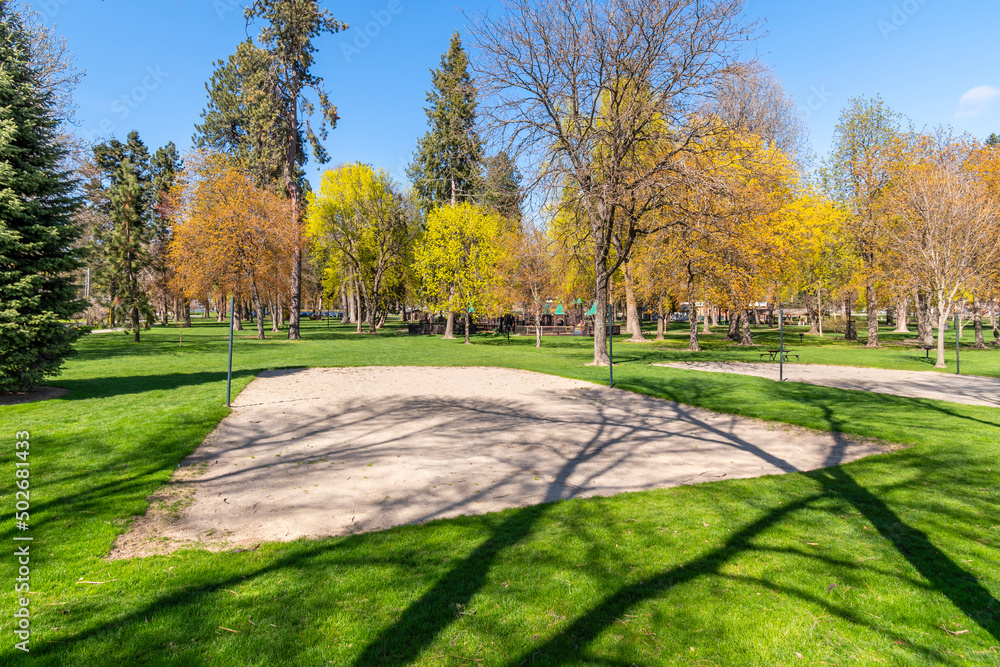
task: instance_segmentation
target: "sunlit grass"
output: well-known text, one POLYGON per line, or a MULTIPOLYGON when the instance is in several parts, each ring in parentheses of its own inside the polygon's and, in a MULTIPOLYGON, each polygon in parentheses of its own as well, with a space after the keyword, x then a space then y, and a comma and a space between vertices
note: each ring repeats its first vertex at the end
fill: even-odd
MULTIPOLYGON (((149 331, 138 346, 119 333, 90 336, 55 384, 71 390, 60 400, 0 408, 0 421, 9 444, 3 451, 4 539, 13 544, 13 432, 32 432, 32 657, 39 664, 393 665, 908 664, 1000 664, 1000 501, 1000 415, 995 409, 653 367, 658 361, 734 359, 756 361, 759 352, 738 348, 716 336, 704 337, 705 353, 687 353, 684 327, 676 326, 664 343, 632 344, 616 340, 618 387, 731 413, 880 438, 910 447, 830 470, 574 501, 343 538, 262 545, 252 552, 213 554, 192 551, 132 561, 105 561, 113 541, 182 460, 225 415, 226 327, 196 322, 179 348, 177 329, 149 331)), ((276 338, 260 343, 245 331, 236 343, 234 389, 240 390, 262 369, 314 366, 385 365, 507 366, 604 383, 607 369, 588 368, 590 340, 548 337, 540 351, 526 338, 475 337, 476 345, 386 332, 373 338, 315 321, 300 344, 276 338)), ((930 370, 923 353, 885 331, 888 346, 878 350, 828 339, 800 341, 790 329, 791 346, 801 349, 803 362, 930 370)), ((1000 377, 1000 351, 963 351, 963 372, 1000 377)), ((15 658, 11 628, 12 593, 1 607, 4 662, 15 658)), ((0 576, 13 587, 13 548, 0 558, 0 576)), ((777 332, 756 332, 762 346, 774 345, 777 332)))

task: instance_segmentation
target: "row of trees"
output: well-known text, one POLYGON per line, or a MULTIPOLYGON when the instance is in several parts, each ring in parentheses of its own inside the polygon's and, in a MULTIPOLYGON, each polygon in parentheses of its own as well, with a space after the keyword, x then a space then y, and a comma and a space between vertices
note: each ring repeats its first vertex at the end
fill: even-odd
MULTIPOLYGON (((457 35, 434 75, 427 113, 431 129, 421 141, 410 171, 414 196, 368 197, 368 201, 395 201, 391 262, 396 303, 409 286, 423 305, 448 313, 448 336, 456 313, 498 314, 514 308, 537 314, 545 301, 595 301, 596 318, 603 321, 612 298, 625 301, 628 332, 641 341, 640 310, 657 312, 661 325, 667 310, 701 302, 706 331, 716 310, 730 311, 730 337, 751 345, 751 303, 802 304, 808 308, 814 333, 822 334, 824 311, 842 312, 845 336, 857 338, 850 314, 859 303, 869 312, 867 345, 878 346, 878 311, 887 306, 905 328, 910 303, 918 316, 921 340, 930 342, 932 312, 938 321, 939 363, 943 363, 943 321, 966 301, 978 312, 990 284, 997 245, 992 167, 994 147, 938 131, 929 134, 903 129, 901 119, 878 98, 852 100, 838 124, 834 150, 819 171, 808 175, 805 136, 795 106, 766 67, 739 59, 739 43, 752 38, 756 27, 742 23, 740 2, 697 3, 674 0, 650 4, 619 0, 568 5, 560 2, 507 1, 497 18, 483 18, 472 32, 482 57, 475 82, 457 35), (545 229, 533 229, 522 221, 523 190, 511 154, 536 168, 527 180, 530 191, 542 194, 536 215, 548 221, 545 229), (477 122, 478 95, 489 95, 486 123, 477 122), (483 157, 486 144, 503 148, 492 161, 483 157)), ((346 175, 363 176, 383 194, 392 190, 387 177, 355 164, 329 174, 311 209, 309 234, 331 281, 365 296, 366 303, 378 302, 386 254, 366 267, 365 254, 350 250, 365 233, 363 197, 345 205, 346 175)), ((602 327, 596 328, 594 363, 605 363, 602 327)), ((690 347, 698 350, 698 318, 691 317, 690 347)), ((369 330, 374 330, 378 305, 370 307, 369 330)))
MULTIPOLYGON (((943 364, 943 324, 955 309, 971 303, 981 344, 981 312, 997 300, 993 287, 998 250, 997 138, 982 143, 944 131, 916 132, 878 98, 853 100, 840 119, 830 159, 813 172, 796 108, 769 70, 746 55, 759 27, 747 21, 742 0, 505 0, 470 29, 478 57, 472 63, 457 33, 432 76, 427 133, 418 143, 405 191, 383 171, 353 163, 329 170, 313 192, 303 175, 308 151, 321 164, 329 159, 321 143, 339 117, 314 69, 315 39, 346 28, 314 0, 253 0, 246 10, 247 22, 261 29, 216 66, 192 154, 182 160, 172 143, 151 153, 136 133, 97 144, 68 171, 73 144, 65 135, 76 74, 62 45, 0 0, 5 67, 0 72, 0 112, 15 131, 2 136, 0 250, 4 263, 2 345, 4 388, 28 384, 57 369, 76 334, 55 322, 80 309, 71 277, 91 285, 91 309, 106 308, 108 322, 134 331, 173 312, 187 320, 191 299, 224 311, 226 295, 237 297, 241 315, 255 314, 260 338, 268 311, 276 332, 288 307, 288 338, 298 339, 303 293, 335 302, 373 333, 390 312, 418 305, 445 314, 450 338, 457 317, 497 315, 518 309, 539 321, 544 303, 594 304, 596 321, 605 321, 612 299, 624 301, 628 332, 641 341, 640 313, 653 311, 662 325, 667 310, 700 304, 706 330, 721 309, 730 312, 730 337, 751 345, 752 304, 805 304, 820 335, 825 311, 841 309, 845 336, 856 337, 850 312, 861 302, 869 313, 868 346, 879 345, 876 312, 887 307, 905 329, 910 310, 917 315, 920 338, 928 343, 937 318, 939 364, 943 364)), ((596 326, 593 364, 607 364, 605 327, 596 326)), ((690 347, 698 348, 698 317, 691 316, 690 347)))

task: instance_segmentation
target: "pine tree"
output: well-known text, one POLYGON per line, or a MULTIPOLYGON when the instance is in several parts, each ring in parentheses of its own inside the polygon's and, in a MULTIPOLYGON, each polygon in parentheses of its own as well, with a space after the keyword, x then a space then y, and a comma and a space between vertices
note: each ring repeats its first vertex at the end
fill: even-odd
MULTIPOLYGON (((201 115, 202 123, 195 126, 194 145, 230 156, 235 164, 250 171, 258 180, 258 185, 265 186, 281 180, 284 172, 285 149, 281 140, 287 135, 276 99, 267 90, 270 62, 267 52, 255 45, 251 39, 239 44, 236 52, 226 60, 215 61, 216 71, 205 85, 208 96, 207 104, 201 115)), ((296 167, 301 168, 305 164, 304 139, 299 130, 296 167)))
POLYGON ((991 147, 1000 146, 1000 137, 996 133, 992 133, 986 140, 986 144, 991 147))
POLYGON ((448 203, 471 200, 480 194, 483 153, 481 140, 476 132, 477 112, 477 93, 468 70, 469 60, 459 35, 454 33, 449 49, 442 57, 440 69, 432 71, 432 89, 427 95, 429 107, 425 110, 431 127, 419 143, 408 174, 426 210, 448 203))
MULTIPOLYGON (((292 204, 292 210, 300 229, 303 210, 303 177, 296 167, 303 154, 301 135, 303 131, 311 147, 314 158, 322 165, 330 159, 320 141, 326 138, 328 128, 335 128, 339 118, 336 106, 330 102, 322 78, 313 72, 315 39, 325 34, 335 34, 347 28, 345 24, 333 18, 329 11, 320 7, 318 0, 255 0, 244 10, 248 22, 262 21, 258 42, 266 61, 268 74, 263 91, 267 100, 263 107, 273 109, 274 129, 282 134, 277 143, 283 150, 282 180, 286 193, 292 204), (310 118, 316 108, 308 94, 311 89, 319 106, 320 124, 316 132, 310 118)), ((301 303, 302 267, 302 246, 301 241, 294 248, 294 265, 291 283, 290 315, 288 338, 294 341, 301 338, 299 323, 301 303)))
POLYGON ((122 166, 126 161, 138 184, 133 204, 142 218, 141 248, 144 253, 148 250, 145 245, 150 239, 149 216, 156 203, 148 149, 135 130, 128 134, 125 144, 114 138, 93 147, 93 178, 86 186, 90 217, 94 222, 90 247, 90 265, 92 269, 93 292, 103 293, 109 305, 109 326, 116 327, 120 314, 130 315, 120 307, 120 299, 127 279, 120 246, 121 220, 115 216, 113 201, 123 174, 122 166))
POLYGON ((166 146, 157 150, 151 162, 151 185, 153 196, 149 249, 152 270, 154 278, 152 287, 158 300, 164 325, 167 325, 168 302, 176 296, 170 285, 170 281, 172 272, 168 257, 168 250, 171 237, 171 228, 168 213, 167 197, 183 167, 183 163, 173 142, 169 142, 166 146))
POLYGON ((125 158, 121 163, 117 173, 116 182, 111 191, 111 217, 113 228, 108 245, 111 264, 118 278, 118 293, 112 307, 129 318, 123 323, 125 329, 134 332, 135 342, 140 342, 140 318, 145 317, 147 322, 153 320, 153 314, 145 288, 140 279, 140 272, 153 262, 148 250, 149 231, 146 195, 149 189, 140 179, 129 158, 125 158))
POLYGON ((0 392, 22 391, 59 372, 64 359, 74 353, 73 345, 80 333, 60 323, 82 310, 83 304, 78 298, 78 288, 69 275, 81 266, 74 243, 81 233, 72 216, 78 204, 74 194, 74 183, 59 165, 65 154, 57 140, 52 94, 44 89, 28 60, 28 39, 23 26, 7 0, 0 0, 0 187, 0 392))
POLYGON ((519 229, 523 216, 522 206, 524 199, 524 194, 521 187, 522 175, 515 163, 506 152, 501 152, 485 161, 485 176, 483 185, 485 204, 505 218, 514 227, 519 229))

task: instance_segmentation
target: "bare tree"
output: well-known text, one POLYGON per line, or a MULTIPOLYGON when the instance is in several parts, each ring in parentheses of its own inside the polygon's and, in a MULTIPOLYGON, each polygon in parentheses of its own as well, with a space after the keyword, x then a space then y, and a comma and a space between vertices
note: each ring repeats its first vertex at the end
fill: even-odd
MULTIPOLYGON (((756 28, 743 20, 743 0, 502 0, 498 14, 480 16, 471 32, 480 57, 476 64, 485 110, 484 118, 492 139, 536 168, 527 186, 564 200, 560 204, 582 213, 593 247, 597 322, 607 320, 609 276, 626 260, 638 235, 675 222, 663 213, 672 200, 665 194, 684 175, 682 155, 696 151, 719 124, 707 113, 722 78, 732 73, 742 45, 753 37, 756 28), (562 196, 569 190, 570 202, 562 196)), ((608 365, 605 327, 596 326, 593 365, 608 365)))
POLYGON ((542 308, 548 295, 557 289, 552 243, 542 230, 534 229, 527 229, 523 233, 513 235, 511 252, 507 254, 506 283, 510 292, 510 299, 531 313, 535 323, 536 337, 536 347, 542 347, 541 322, 542 308))
POLYGON ((964 292, 1000 258, 1000 210, 995 199, 983 183, 969 167, 969 159, 974 148, 968 140, 939 135, 934 137, 923 136, 912 139, 906 151, 907 159, 902 168, 895 208, 900 215, 899 225, 891 228, 892 237, 916 282, 927 287, 936 310, 938 328, 936 368, 945 368, 944 330, 957 303, 964 298, 964 292))
POLYGON ((755 135, 770 144, 774 144, 781 153, 790 157, 801 165, 808 160, 808 133, 799 110, 771 69, 763 63, 755 62, 737 67, 721 78, 713 111, 726 126, 739 133, 755 135))

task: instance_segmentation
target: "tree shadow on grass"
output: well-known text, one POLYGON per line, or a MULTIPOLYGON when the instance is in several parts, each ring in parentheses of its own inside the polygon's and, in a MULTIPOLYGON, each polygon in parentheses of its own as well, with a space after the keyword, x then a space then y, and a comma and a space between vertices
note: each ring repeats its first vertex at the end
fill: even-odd
MULTIPOLYGON (((172 373, 152 375, 142 375, 114 376, 81 380, 69 380, 61 379, 53 384, 69 390, 68 394, 58 400, 70 401, 96 399, 133 394, 140 394, 152 391, 168 391, 212 383, 225 383, 227 379, 227 371, 218 372, 172 373)), ((233 381, 256 376, 258 372, 249 370, 233 370, 233 381)), ((220 394, 220 404, 225 404, 225 393, 220 394)))

